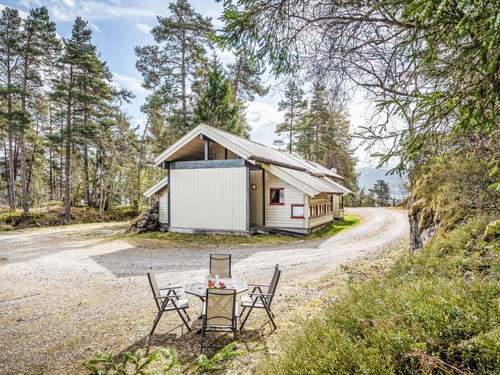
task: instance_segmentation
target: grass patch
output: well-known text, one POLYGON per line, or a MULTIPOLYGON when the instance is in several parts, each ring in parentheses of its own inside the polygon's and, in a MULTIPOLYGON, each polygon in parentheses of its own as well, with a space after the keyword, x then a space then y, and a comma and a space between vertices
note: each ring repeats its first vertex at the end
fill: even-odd
MULTIPOLYGON (((64 225, 64 209, 60 204, 31 209, 28 216, 24 217, 22 210, 11 211, 5 210, 0 210, 0 231, 38 227, 42 227, 64 225)), ((97 209, 89 207, 74 207, 71 209, 72 219, 72 224, 79 224, 101 222, 123 221, 132 219, 138 215, 138 212, 129 207, 115 207, 108 211, 101 213, 97 209)))
POLYGON ((500 240, 496 229, 489 226, 485 236, 485 229, 489 220, 480 218, 472 220, 467 224, 435 239, 422 251, 404 256, 386 274, 365 278, 361 281, 352 281, 344 295, 321 311, 320 316, 307 322, 301 332, 285 334, 277 355, 262 361, 257 372, 264 374, 343 374, 362 373, 369 374, 462 373, 495 374, 500 367, 500 303, 499 262, 500 240))
POLYGON ((151 248, 174 247, 193 247, 216 246, 273 245, 289 244, 297 241, 326 239, 336 234, 341 231, 358 224, 362 219, 356 215, 347 215, 342 219, 329 223, 326 227, 316 232, 306 236, 301 237, 281 235, 267 235, 257 234, 249 237, 225 235, 204 235, 188 234, 168 232, 147 232, 136 234, 129 234, 124 237, 138 247, 151 248))

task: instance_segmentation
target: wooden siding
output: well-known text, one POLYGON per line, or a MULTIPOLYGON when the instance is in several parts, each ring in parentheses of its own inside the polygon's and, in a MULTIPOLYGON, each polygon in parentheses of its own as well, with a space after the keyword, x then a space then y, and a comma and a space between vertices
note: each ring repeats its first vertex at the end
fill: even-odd
MULTIPOLYGON (((212 141, 209 144, 209 159, 217 160, 221 160, 225 159, 225 148, 218 144, 212 141)), ((227 159, 237 159, 237 155, 231 151, 227 149, 227 159)))
POLYGON ((247 221, 246 202, 247 196, 247 168, 241 168, 180 169, 171 169, 171 228, 185 228, 236 231, 247 231, 247 221))
POLYGON ((286 182, 267 172, 265 172, 265 222, 265 226, 279 228, 305 228, 305 219, 291 219, 291 204, 305 204, 305 194, 286 182), (270 205, 270 188, 284 188, 284 205, 270 205))
POLYGON ((159 222, 162 224, 168 224, 168 188, 164 188, 159 194, 159 222))
POLYGON ((263 225, 263 183, 262 174, 265 171, 259 170, 251 170, 250 174, 250 193, 251 201, 250 199, 251 219, 251 225, 263 225), (251 189, 251 185, 256 185, 257 188, 254 190, 251 189))

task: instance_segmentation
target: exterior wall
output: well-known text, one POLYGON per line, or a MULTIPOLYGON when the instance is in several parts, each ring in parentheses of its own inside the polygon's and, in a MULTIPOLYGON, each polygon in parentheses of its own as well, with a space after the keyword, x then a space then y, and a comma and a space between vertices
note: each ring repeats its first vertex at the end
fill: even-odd
POLYGON ((341 197, 338 195, 333 195, 333 205, 334 209, 333 216, 335 218, 341 218, 343 215, 343 210, 341 213, 340 208, 340 203, 341 197))
POLYGON ((255 225, 262 226, 263 224, 263 178, 262 178, 264 171, 262 170, 250 170, 250 199, 251 221, 251 225, 255 225), (252 184, 256 186, 255 190, 251 189, 252 184))
MULTIPOLYGON (((226 155, 225 152, 225 148, 214 142, 210 142, 209 145, 209 159, 216 160, 224 160, 226 155)), ((227 150, 227 159, 237 159, 237 155, 232 152, 233 151, 227 150)))
POLYGON ((164 188, 159 194, 159 222, 162 224, 168 224, 168 188, 164 188))
POLYGON ((265 226, 279 228, 305 228, 306 219, 291 219, 291 204, 304 204, 305 213, 307 216, 307 209, 305 199, 305 194, 286 182, 267 172, 265 172, 265 191, 264 195, 265 199, 265 226), (270 205, 270 188, 284 188, 284 205, 270 205))
POLYGON ((171 229, 191 229, 233 231, 247 231, 247 167, 236 167, 234 168, 180 169, 171 169, 170 187, 171 191, 171 229))

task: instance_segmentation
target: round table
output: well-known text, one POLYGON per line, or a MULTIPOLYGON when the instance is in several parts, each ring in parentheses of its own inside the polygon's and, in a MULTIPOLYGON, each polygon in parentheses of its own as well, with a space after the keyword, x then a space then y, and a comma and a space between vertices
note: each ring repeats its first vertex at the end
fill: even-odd
MULTIPOLYGON (((207 286, 207 282, 196 282, 187 284, 185 289, 185 293, 193 295, 199 297, 203 302, 206 295, 207 286)), ((246 281, 241 279, 235 278, 220 278, 219 280, 224 282, 227 287, 223 289, 235 289, 236 294, 244 292, 248 290, 248 285, 246 281)))

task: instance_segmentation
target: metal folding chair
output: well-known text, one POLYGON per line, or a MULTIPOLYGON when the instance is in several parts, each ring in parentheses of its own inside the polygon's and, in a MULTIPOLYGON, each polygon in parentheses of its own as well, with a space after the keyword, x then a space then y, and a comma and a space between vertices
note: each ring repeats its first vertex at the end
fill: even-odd
POLYGON ((210 254, 210 263, 209 272, 211 277, 217 275, 222 278, 231 278, 231 254, 210 254))
POLYGON ((160 320, 164 312, 172 311, 176 311, 184 324, 190 332, 191 328, 188 323, 190 318, 186 310, 189 306, 189 301, 182 293, 182 287, 175 287, 159 288, 155 276, 151 273, 147 273, 148 278, 152 291, 154 300, 158 309, 158 312, 151 330, 148 339, 153 335, 154 331, 160 320))
POLYGON ((237 315, 236 294, 236 289, 215 289, 211 288, 206 291, 203 320, 201 331, 201 354, 204 348, 219 348, 222 346, 207 346, 203 344, 207 333, 212 332, 233 333, 233 337, 236 338, 238 313, 237 315))
POLYGON ((241 305, 242 307, 241 316, 244 317, 239 330, 242 330, 249 316, 253 309, 263 309, 265 310, 274 329, 278 328, 277 327, 274 320, 274 315, 271 309, 271 306, 279 280, 280 279, 281 271, 278 265, 276 265, 270 285, 260 284, 248 284, 253 288, 251 293, 241 299, 241 305), (267 288, 267 293, 263 293, 263 288, 267 288), (248 310, 245 316, 243 315, 248 308, 248 310))

